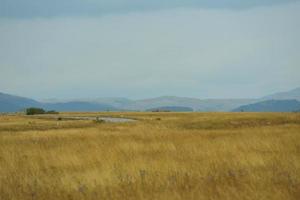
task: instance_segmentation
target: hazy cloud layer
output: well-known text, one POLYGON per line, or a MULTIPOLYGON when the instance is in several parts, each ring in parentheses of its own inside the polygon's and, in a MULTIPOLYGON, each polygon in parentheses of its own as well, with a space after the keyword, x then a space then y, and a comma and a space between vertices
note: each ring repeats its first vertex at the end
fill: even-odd
POLYGON ((290 89, 300 85, 300 59, 299 55, 300 49, 300 3, 289 4, 238 11, 213 9, 175 9, 166 11, 142 12, 120 15, 110 15, 102 17, 79 17, 28 19, 0 19, 0 91, 41 98, 56 97, 60 98, 83 97, 118 96, 139 98, 163 95, 172 95, 202 97, 255 97, 280 90, 290 89))
POLYGON ((266 6, 280 4, 284 4, 299 1, 297 0, 216 0, 218 1, 210 0, 0 0, 0 17, 42 17, 65 16, 95 16, 113 13, 127 13, 131 11, 142 11, 183 7, 188 8, 215 8, 238 9, 252 8, 258 6, 266 6))

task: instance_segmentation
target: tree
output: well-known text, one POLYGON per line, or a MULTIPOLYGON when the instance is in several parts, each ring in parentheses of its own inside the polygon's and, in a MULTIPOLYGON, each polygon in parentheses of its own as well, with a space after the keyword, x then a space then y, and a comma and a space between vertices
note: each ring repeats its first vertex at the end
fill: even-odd
POLYGON ((26 115, 33 115, 40 114, 44 114, 47 112, 45 110, 41 108, 37 108, 31 107, 32 108, 27 108, 26 111, 26 115))

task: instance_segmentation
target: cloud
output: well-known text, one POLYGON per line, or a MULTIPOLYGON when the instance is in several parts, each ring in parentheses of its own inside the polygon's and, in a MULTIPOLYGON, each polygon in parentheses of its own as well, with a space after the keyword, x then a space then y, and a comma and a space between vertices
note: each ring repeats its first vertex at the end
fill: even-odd
POLYGON ((56 0, 5 0, 0 0, 0 17, 28 18, 35 17, 73 16, 102 16, 107 14, 126 13, 133 11, 140 11, 170 9, 182 7, 189 8, 215 8, 242 9, 260 6, 267 6, 271 5, 284 4, 292 2, 296 2, 299 0, 251 0, 247 1, 235 0, 220 0, 216 1, 208 0, 155 0, 148 1, 134 0, 56 0))
POLYGON ((300 35, 299 17, 300 3, 282 6, 264 7, 244 11, 195 9, 176 9, 164 11, 132 13, 124 15, 110 15, 103 17, 77 17, 33 19, 0 19, 0 90, 27 96, 32 96, 40 98, 55 97, 92 97, 103 96, 144 97, 164 95, 174 95, 204 97, 254 97, 275 91, 289 89, 300 85, 299 77, 300 71, 299 65, 300 35))

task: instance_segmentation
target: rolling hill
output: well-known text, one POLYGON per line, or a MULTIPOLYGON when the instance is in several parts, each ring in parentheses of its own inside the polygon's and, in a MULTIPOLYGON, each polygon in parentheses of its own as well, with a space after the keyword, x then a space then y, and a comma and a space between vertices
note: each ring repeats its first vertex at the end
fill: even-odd
POLYGON ((24 110, 25 108, 32 107, 39 107, 47 110, 66 111, 82 111, 80 112, 89 111, 104 111, 111 110, 109 111, 120 110, 108 104, 95 103, 89 102, 75 102, 51 103, 44 103, 31 99, 12 95, 1 93, 0 94, 0 112, 18 112, 24 110))
POLYGON ((112 111, 119 110, 110 105, 97 103, 83 102, 66 102, 64 103, 52 103, 42 104, 42 107, 47 110, 54 110, 64 112, 68 112, 66 111, 73 112, 85 112, 108 111, 112 111))
POLYGON ((166 106, 164 107, 160 107, 148 109, 147 111, 158 112, 193 112, 193 109, 189 107, 172 106, 166 106))
POLYGON ((300 110, 300 102, 296 100, 268 100, 264 101, 252 104, 241 106, 233 110, 235 112, 243 112, 241 111, 248 112, 294 112, 298 110, 300 110))
POLYGON ((294 99, 300 101, 300 87, 286 92, 281 92, 266 96, 261 99, 263 100, 289 100, 294 99))
POLYGON ((30 107, 40 107, 41 105, 42 104, 32 99, 16 96, 3 93, 0 93, 0 112, 16 112, 20 111, 25 108, 30 107))
POLYGON ((150 111, 156 109, 161 109, 168 108, 175 111, 182 108, 190 108, 187 110, 203 112, 234 111, 246 110, 253 111, 293 111, 297 105, 296 100, 300 101, 300 88, 296 88, 296 89, 286 92, 277 93, 263 97, 259 99, 203 99, 182 97, 170 96, 165 96, 154 98, 136 100, 132 100, 125 98, 114 98, 78 99, 59 101, 61 100, 50 100, 46 102, 40 102, 32 99, 6 94, 0 92, 0 112, 16 112, 29 107, 40 107, 48 110, 67 111, 108 111, 106 110, 115 111, 150 111))
POLYGON ((147 110, 155 108, 165 107, 169 106, 184 107, 188 107, 194 110, 195 111, 229 111, 239 106, 251 103, 257 101, 254 99, 202 99, 182 97, 170 96, 164 96, 160 97, 140 100, 132 101, 122 106, 123 109, 130 110, 147 110))

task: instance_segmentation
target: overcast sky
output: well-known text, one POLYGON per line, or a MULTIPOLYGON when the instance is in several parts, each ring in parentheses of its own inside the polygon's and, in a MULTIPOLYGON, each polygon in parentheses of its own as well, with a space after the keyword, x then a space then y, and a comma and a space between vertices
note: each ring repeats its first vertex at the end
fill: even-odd
POLYGON ((127 97, 132 99, 170 95, 209 98, 246 98, 259 97, 270 93, 292 89, 300 86, 300 2, 295 0, 250 0, 246 1, 232 0, 209 1, 205 0, 155 0, 151 1, 129 0, 59 0, 50 1, 46 0, 0 0, 0 91, 38 99, 51 98, 127 97))

